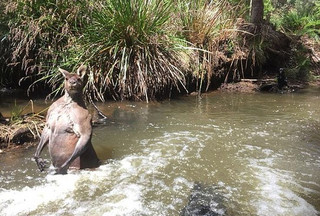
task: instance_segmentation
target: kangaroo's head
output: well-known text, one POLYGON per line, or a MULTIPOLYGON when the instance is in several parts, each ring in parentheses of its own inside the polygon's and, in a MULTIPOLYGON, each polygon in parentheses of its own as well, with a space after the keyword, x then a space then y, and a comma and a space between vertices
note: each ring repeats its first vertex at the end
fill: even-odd
POLYGON ((77 70, 77 73, 71 73, 63 69, 59 68, 59 70, 63 75, 65 79, 65 89, 70 96, 76 95, 78 94, 82 94, 82 91, 84 83, 84 78, 86 74, 86 66, 81 65, 77 70))

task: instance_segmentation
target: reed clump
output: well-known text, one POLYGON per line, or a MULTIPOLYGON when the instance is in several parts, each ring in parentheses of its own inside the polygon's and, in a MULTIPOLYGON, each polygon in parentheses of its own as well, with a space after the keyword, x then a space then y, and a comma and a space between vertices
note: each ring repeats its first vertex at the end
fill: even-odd
POLYGON ((169 94, 172 88, 180 90, 184 90, 185 82, 184 74, 181 68, 181 53, 183 49, 183 44, 176 35, 176 30, 170 26, 170 20, 174 10, 174 1, 151 0, 147 1, 143 0, 109 0, 102 3, 95 3, 92 13, 91 19, 92 23, 85 28, 81 37, 78 53, 80 53, 81 59, 89 65, 91 74, 88 84, 88 88, 90 92, 95 98, 103 101, 105 93, 117 100, 129 99, 134 100, 148 100, 156 98, 156 96, 169 94))

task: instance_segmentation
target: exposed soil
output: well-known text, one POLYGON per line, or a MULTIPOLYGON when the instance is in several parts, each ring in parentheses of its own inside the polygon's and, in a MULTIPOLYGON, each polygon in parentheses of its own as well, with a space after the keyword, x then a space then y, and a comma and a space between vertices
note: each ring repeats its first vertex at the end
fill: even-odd
POLYGON ((249 82, 239 82, 235 83, 224 83, 220 86, 219 90, 225 92, 239 92, 248 93, 257 92, 259 89, 259 85, 255 83, 249 82))

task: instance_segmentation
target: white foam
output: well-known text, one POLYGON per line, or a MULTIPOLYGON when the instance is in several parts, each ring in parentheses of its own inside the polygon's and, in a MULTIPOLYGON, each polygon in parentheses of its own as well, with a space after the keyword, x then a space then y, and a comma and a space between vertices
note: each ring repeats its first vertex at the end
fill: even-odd
POLYGON ((288 172, 286 173, 282 173, 274 169, 263 166, 259 166, 260 162, 258 163, 255 162, 254 165, 257 171, 256 175, 260 182, 256 189, 260 194, 257 199, 253 201, 253 204, 256 208, 258 215, 301 215, 316 216, 319 212, 310 204, 296 193, 289 188, 285 186, 289 181, 288 179, 293 178, 290 176, 288 176, 288 172))
MULTIPOLYGON (((56 175, 48 174, 41 184, 33 187, 25 187, 21 190, 0 190, 0 215, 39 214, 54 215, 72 214, 83 215, 92 214, 107 215, 153 215, 162 211, 163 215, 169 214, 174 211, 175 205, 180 204, 187 196, 189 190, 192 186, 192 182, 180 176, 170 177, 163 173, 163 169, 171 164, 170 162, 179 160, 184 161, 187 153, 192 151, 188 144, 194 142, 198 142, 201 137, 194 137, 187 131, 173 133, 165 133, 161 136, 150 140, 142 140, 141 144, 147 147, 138 154, 129 155, 120 160, 111 161, 107 164, 101 166, 94 171, 72 171, 67 175, 56 175), (170 196, 178 195, 169 205, 162 194, 166 194, 170 196), (155 194, 152 200, 146 200, 150 193, 155 194)), ((200 152, 202 148, 196 150, 200 152)))
POLYGON ((37 209, 40 205, 44 205, 50 202, 53 202, 57 200, 62 200, 66 199, 67 195, 75 189, 75 179, 78 178, 74 175, 71 174, 66 176, 48 176, 48 182, 44 185, 33 187, 25 187, 21 190, 5 190, 0 192, 0 204, 1 214, 6 215, 18 215, 18 214, 31 212, 37 209))
POLYGON ((106 209, 110 209, 109 211, 104 213, 103 215, 105 216, 124 215, 133 215, 134 213, 141 212, 147 213, 147 209, 144 209, 142 199, 141 201, 142 191, 143 190, 142 186, 135 184, 130 184, 128 185, 121 185, 117 186, 110 192, 105 197, 105 198, 110 201, 102 208, 106 209))

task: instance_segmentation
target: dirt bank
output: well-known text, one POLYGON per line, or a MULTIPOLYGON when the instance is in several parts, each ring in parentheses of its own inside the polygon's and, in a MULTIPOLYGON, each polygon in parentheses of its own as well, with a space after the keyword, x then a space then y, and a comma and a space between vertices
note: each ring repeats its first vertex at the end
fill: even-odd
POLYGON ((238 82, 236 83, 224 83, 220 86, 219 90, 225 92, 241 92, 248 93, 257 92, 259 89, 259 84, 250 82, 238 82))

